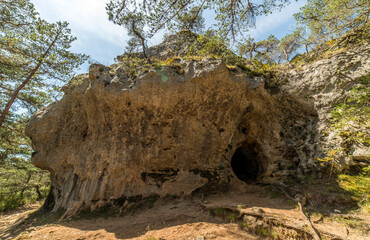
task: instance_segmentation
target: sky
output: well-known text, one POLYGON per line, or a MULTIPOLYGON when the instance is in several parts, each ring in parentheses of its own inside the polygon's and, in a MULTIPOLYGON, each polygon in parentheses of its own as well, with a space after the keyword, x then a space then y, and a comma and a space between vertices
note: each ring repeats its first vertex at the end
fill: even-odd
MULTIPOLYGON (((113 64, 115 56, 123 54, 128 38, 126 31, 120 26, 116 25, 109 21, 105 9, 105 5, 110 0, 30 0, 35 6, 36 10, 40 13, 40 17, 50 22, 63 21, 69 22, 72 33, 77 39, 72 46, 72 51, 90 55, 92 59, 102 64, 107 65, 113 64)), ((305 4, 306 0, 293 1, 289 6, 268 16, 261 16, 256 19, 256 28, 250 30, 249 35, 257 40, 262 40, 272 34, 279 38, 287 34, 294 24, 293 14, 299 11, 299 8, 305 4)), ((161 34, 148 41, 148 46, 159 44, 163 38, 161 34)), ((88 72, 88 66, 86 63, 79 72, 88 72)), ((211 21, 206 18, 206 22, 211 21)))

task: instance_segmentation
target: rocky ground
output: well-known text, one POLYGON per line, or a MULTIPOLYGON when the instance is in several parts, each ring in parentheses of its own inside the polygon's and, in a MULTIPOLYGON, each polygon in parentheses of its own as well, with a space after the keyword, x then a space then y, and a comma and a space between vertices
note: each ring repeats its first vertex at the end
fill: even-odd
MULTIPOLYGON (((173 239, 226 239, 230 240, 237 239, 313 239, 308 235, 298 230, 310 231, 304 219, 299 208, 290 200, 279 194, 271 188, 253 185, 245 185, 243 189, 237 192, 221 193, 206 197, 196 196, 189 198, 164 199, 158 200, 154 203, 147 203, 138 210, 120 213, 120 209, 114 212, 106 211, 103 215, 95 214, 80 214, 72 219, 58 220, 57 214, 38 215, 35 211, 39 208, 40 204, 21 209, 1 215, 0 220, 0 239, 120 239, 138 239, 142 240, 173 239), (275 219, 281 223, 275 225, 271 219, 275 219), (248 214, 236 214, 237 210, 248 214), (265 223, 269 223, 268 228, 265 223)), ((321 233, 322 239, 369 239, 370 220, 368 216, 359 213, 347 214, 320 214, 316 212, 311 215, 311 220, 315 228, 321 233), (337 219, 347 219, 348 221, 341 221, 337 219)))

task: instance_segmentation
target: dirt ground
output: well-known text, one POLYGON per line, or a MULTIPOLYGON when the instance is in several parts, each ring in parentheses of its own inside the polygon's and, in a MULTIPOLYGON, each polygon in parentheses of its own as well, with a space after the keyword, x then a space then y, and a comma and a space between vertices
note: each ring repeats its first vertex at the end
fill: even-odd
MULTIPOLYGON (((205 198, 197 197, 178 199, 161 199, 157 201, 149 208, 143 208, 124 216, 92 217, 79 220, 65 220, 54 223, 37 226, 31 222, 27 221, 27 217, 41 205, 37 204, 2 214, 0 218, 0 239, 61 239, 75 240, 92 239, 128 239, 151 240, 167 240, 192 239, 197 240, 218 239, 222 240, 253 239, 262 239, 243 227, 241 220, 230 217, 212 215, 204 206, 217 209, 218 206, 233 206, 250 211, 260 212, 286 220, 293 224, 301 224, 303 220, 299 210, 295 205, 282 198, 271 198, 267 190, 259 186, 248 186, 242 191, 213 195, 205 198)), ((363 232, 342 223, 313 216, 311 221, 316 222, 315 227, 332 233, 345 239, 356 239, 361 240, 370 239, 368 233, 363 232)), ((363 224, 369 224, 368 218, 363 224)), ((286 239, 296 239, 287 237, 286 239)))

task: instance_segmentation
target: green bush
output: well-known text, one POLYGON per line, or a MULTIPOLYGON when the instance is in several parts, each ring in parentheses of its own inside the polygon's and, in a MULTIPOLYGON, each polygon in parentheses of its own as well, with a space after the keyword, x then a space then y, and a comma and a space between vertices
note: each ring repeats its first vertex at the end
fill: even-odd
POLYGON ((228 47, 228 42, 223 39, 215 34, 211 32, 207 32, 207 33, 203 35, 199 35, 194 43, 190 47, 190 51, 186 54, 189 56, 208 57, 212 57, 222 59, 226 64, 231 65, 244 65, 245 60, 237 55, 232 51, 228 47))
POLYGON ((368 213, 370 213, 370 205, 369 207, 370 199, 370 166, 368 166, 363 168, 361 173, 359 174, 342 174, 338 175, 338 183, 340 187, 349 192, 350 192, 353 197, 354 200, 359 203, 362 208, 368 213))
POLYGON ((0 168, 0 212, 11 209, 43 199, 48 195, 50 182, 48 173, 37 168, 32 165, 32 164, 25 160, 25 161, 20 164, 15 165, 2 165, 0 168))

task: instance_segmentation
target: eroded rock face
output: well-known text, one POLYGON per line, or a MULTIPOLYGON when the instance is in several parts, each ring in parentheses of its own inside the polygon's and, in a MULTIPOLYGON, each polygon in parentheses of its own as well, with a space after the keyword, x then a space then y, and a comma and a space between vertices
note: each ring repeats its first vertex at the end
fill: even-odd
MULTIPOLYGON (((36 166, 50 171, 55 204, 54 209, 91 207, 91 210, 105 202, 133 197, 147 197, 154 194, 163 197, 167 195, 188 195, 204 191, 225 191, 241 183, 239 179, 246 181, 272 181, 281 180, 288 176, 303 176, 316 167, 316 158, 323 155, 319 146, 318 128, 320 121, 317 112, 319 108, 304 96, 298 86, 309 85, 308 80, 295 87, 290 82, 282 91, 272 94, 265 89, 264 79, 260 77, 250 77, 239 69, 230 71, 221 60, 207 58, 200 61, 180 60, 180 64, 184 71, 180 73, 170 67, 164 67, 141 74, 133 82, 118 72, 119 66, 92 65, 88 74, 80 76, 80 81, 63 87, 65 94, 62 99, 36 112, 31 119, 26 131, 32 141, 35 152, 31 162, 36 166)), ((303 76, 291 72, 291 76, 303 76)), ((289 79, 293 82, 298 79, 289 79)))
MULTIPOLYGON (((325 155, 321 153, 326 152, 333 149, 338 151, 335 158, 336 164, 339 169, 347 167, 357 161, 370 162, 369 155, 370 152, 369 147, 355 141, 351 141, 341 136, 339 129, 330 129, 331 124, 329 121, 331 117, 331 112, 336 104, 345 103, 346 99, 351 98, 351 89, 365 86, 360 84, 359 79, 370 73, 370 44, 366 42, 345 50, 340 50, 335 53, 329 58, 320 60, 308 65, 303 66, 301 69, 294 69, 287 72, 288 84, 282 86, 282 90, 288 92, 292 95, 300 98, 315 108, 318 118, 316 122, 313 126, 316 131, 314 141, 305 143, 304 148, 311 148, 316 147, 321 149, 321 151, 310 151, 315 154, 316 158, 312 158, 311 163, 318 157, 323 158, 325 155), (344 148, 347 153, 342 152, 344 148)), ((366 136, 370 136, 368 124, 358 125, 353 122, 349 124, 347 131, 355 131, 363 133, 366 136)), ((367 114, 364 110, 364 115, 367 114)))
POLYGON ((180 75, 170 68, 150 71, 137 79, 135 83, 128 85, 125 79, 116 80, 115 76, 109 74, 109 68, 102 65, 92 65, 89 74, 80 85, 67 88, 65 96, 59 101, 36 112, 30 121, 27 131, 32 140, 35 153, 32 159, 34 165, 50 171, 56 204, 55 209, 62 207, 67 208, 76 201, 88 204, 102 200, 118 199, 124 197, 157 195, 187 195, 210 184, 214 187, 219 186, 225 188, 236 179, 230 166, 230 160, 236 148, 244 142, 254 142, 260 165, 258 178, 262 179, 270 176, 274 169, 272 164, 279 138, 279 125, 274 112, 274 101, 263 88, 263 81, 249 78, 243 74, 232 74, 220 60, 205 59, 199 62, 194 61, 182 62, 186 73, 180 75))

